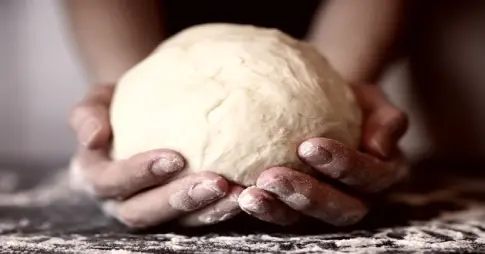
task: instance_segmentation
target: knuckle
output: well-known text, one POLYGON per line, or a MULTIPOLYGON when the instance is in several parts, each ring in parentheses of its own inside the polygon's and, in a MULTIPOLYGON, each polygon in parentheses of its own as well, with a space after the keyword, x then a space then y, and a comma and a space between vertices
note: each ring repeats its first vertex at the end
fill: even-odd
POLYGON ((404 132, 408 126, 409 122, 409 119, 408 114, 400 110, 396 109, 389 118, 389 119, 385 124, 386 127, 392 131, 390 132, 400 132, 398 133, 404 132))
POLYGON ((78 102, 72 106, 69 113, 69 122, 73 125, 75 125, 82 117, 86 115, 86 106, 84 102, 78 102))
POLYGON ((401 110, 397 109, 396 108, 395 118, 397 119, 401 119, 399 120, 403 121, 407 120, 408 116, 409 115, 405 112, 401 110))
POLYGON ((393 121, 398 125, 407 125, 408 120, 409 122, 408 114, 403 111, 398 110, 395 114, 393 121))
POLYGON ((100 117, 103 117, 103 113, 104 113, 106 109, 101 105, 85 102, 78 102, 71 110, 69 116, 69 121, 72 127, 75 128, 79 128, 82 123, 89 119, 101 120, 100 117))

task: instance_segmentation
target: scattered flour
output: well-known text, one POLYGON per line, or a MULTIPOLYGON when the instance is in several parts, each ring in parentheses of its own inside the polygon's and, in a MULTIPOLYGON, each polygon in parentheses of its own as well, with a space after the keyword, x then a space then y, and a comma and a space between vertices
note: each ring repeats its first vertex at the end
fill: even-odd
MULTIPOLYGON (((58 173, 33 188, 13 193, 0 193, 0 207, 5 206, 39 207, 46 206, 60 201, 70 203, 78 202, 82 197, 70 189, 68 174, 67 170, 60 170, 58 173)), ((11 179, 18 179, 18 176, 14 177, 13 175, 9 175, 11 179)))
POLYGON ((71 239, 64 239, 55 237, 41 236, 30 237, 12 236, 0 236, 0 251, 15 250, 33 250, 47 252, 47 253, 55 251, 57 253, 74 253, 99 254, 103 253, 122 254, 130 254, 145 253, 147 252, 129 251, 118 249, 113 249, 108 251, 103 248, 98 249, 88 242, 84 236, 78 236, 71 239))
MULTIPOLYGON (((393 196, 395 202, 406 203, 419 209, 422 204, 449 201, 466 205, 467 209, 443 212, 432 219, 421 221, 412 221, 406 226, 382 228, 374 231, 355 231, 346 233, 324 234, 319 235, 257 234, 242 235, 238 234, 212 234, 195 237, 176 234, 143 234, 133 235, 118 232, 80 235, 82 234, 68 234, 54 235, 49 232, 51 225, 48 221, 36 228, 47 229, 44 233, 31 235, 16 233, 35 224, 25 217, 15 220, 0 217, 0 253, 83 253, 90 254, 107 253, 120 254, 143 253, 284 253, 292 254, 309 253, 375 253, 410 252, 443 253, 472 251, 485 254, 485 203, 472 198, 466 198, 459 195, 460 191, 466 191, 485 196, 485 181, 467 181, 459 185, 449 185, 445 190, 437 190, 426 195, 421 194, 399 193, 393 196)), ((62 171, 51 179, 29 190, 16 193, 0 193, 0 207, 17 206, 26 208, 47 206, 59 201, 66 202, 76 202, 77 197, 70 191, 66 171, 62 171)))
POLYGON ((14 221, 0 221, 0 234, 13 230, 18 228, 18 223, 14 221))
MULTIPOLYGON (((451 213, 426 222, 415 222, 414 225, 380 229, 375 232, 365 231, 356 231, 348 233, 341 233, 303 236, 276 234, 271 235, 261 234, 237 235, 239 234, 220 235, 216 234, 194 237, 175 234, 119 235, 109 233, 86 236, 73 234, 56 237, 48 235, 41 235, 29 236, 13 234, 0 236, 0 252, 4 253, 13 250, 25 251, 32 250, 45 252, 68 253, 117 253, 121 254, 138 253, 171 253, 175 252, 194 253, 284 253, 292 254, 309 253, 373 253, 398 251, 403 252, 460 252, 464 250, 485 251, 485 228, 481 225, 485 222, 472 216, 482 219, 485 214, 485 206, 471 208, 474 212, 456 212, 455 221, 449 221, 451 213)), ((16 225, 3 223, 3 227, 16 227, 16 225)))

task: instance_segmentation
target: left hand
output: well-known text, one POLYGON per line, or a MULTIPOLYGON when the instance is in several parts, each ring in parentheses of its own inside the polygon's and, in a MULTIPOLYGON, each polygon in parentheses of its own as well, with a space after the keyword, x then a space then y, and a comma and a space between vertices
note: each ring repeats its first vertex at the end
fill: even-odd
MULTIPOLYGON (((375 193, 387 188, 398 181, 406 172, 406 165, 397 143, 404 134, 408 125, 407 115, 393 106, 376 86, 368 85, 355 85, 353 88, 358 102, 364 112, 364 120, 362 128, 362 147, 360 151, 349 148, 339 142, 323 138, 315 138, 307 140, 299 146, 298 153, 301 159, 326 177, 338 181, 356 191, 363 193, 375 193)), ((313 217, 323 222, 337 226, 344 226, 353 224, 359 221, 367 214, 368 208, 363 200, 331 185, 289 168, 281 167, 274 167, 263 172, 258 179, 255 187, 248 188, 242 192, 239 198, 239 204, 243 210, 253 216, 265 221, 281 225, 287 225, 296 222, 301 215, 313 217)))
POLYGON ((177 221, 183 226, 201 226, 218 223, 233 217, 241 211, 237 201, 237 197, 243 189, 238 186, 234 186, 221 176, 210 172, 203 172, 196 174, 190 174, 177 179, 171 179, 173 175, 185 169, 186 161, 179 153, 162 148, 143 152, 122 160, 112 160, 109 155, 112 135, 109 113, 112 97, 116 88, 115 84, 93 86, 86 95, 73 109, 70 115, 70 124, 77 135, 79 144, 69 169, 71 174, 72 187, 99 201, 101 207, 105 214, 116 219, 123 224, 131 228, 145 228, 159 225, 171 221, 177 221))

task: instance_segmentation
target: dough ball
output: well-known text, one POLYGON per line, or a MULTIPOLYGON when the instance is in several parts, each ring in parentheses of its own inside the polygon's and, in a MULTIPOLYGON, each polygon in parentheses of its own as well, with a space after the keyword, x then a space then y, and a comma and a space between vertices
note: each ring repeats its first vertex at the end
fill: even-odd
POLYGON ((321 55, 311 45, 293 38, 275 29, 242 25, 217 23, 194 26, 179 33, 164 42, 147 58, 127 72, 119 82, 111 107, 111 119, 114 137, 112 155, 113 159, 122 159, 144 151, 161 148, 172 149, 179 152, 187 159, 188 167, 180 176, 193 172, 206 171, 216 172, 230 180, 245 186, 253 185, 261 172, 272 166, 289 166, 310 174, 311 170, 301 162, 297 154, 297 148, 302 141, 314 137, 323 137, 338 140, 351 147, 357 148, 360 140, 361 113, 350 88, 321 55))

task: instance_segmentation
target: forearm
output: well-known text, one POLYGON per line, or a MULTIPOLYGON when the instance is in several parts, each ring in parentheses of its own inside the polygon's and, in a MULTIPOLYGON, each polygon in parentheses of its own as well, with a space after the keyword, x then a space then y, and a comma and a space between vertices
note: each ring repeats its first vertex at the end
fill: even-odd
POLYGON ((129 69, 149 55, 154 48, 159 44, 163 37, 161 13, 157 0, 66 0, 65 4, 66 12, 72 28, 74 40, 79 48, 82 60, 87 66, 94 83, 115 83, 129 69))
POLYGON ((388 51, 393 43, 397 33, 402 16, 403 0, 368 0, 364 1, 354 0, 332 0, 327 5, 322 6, 321 10, 315 20, 313 28, 308 38, 330 62, 342 76, 350 82, 372 82, 377 78, 388 55, 388 51))

